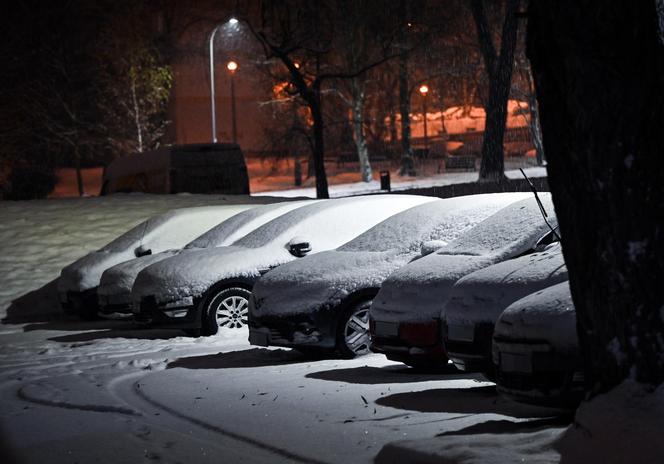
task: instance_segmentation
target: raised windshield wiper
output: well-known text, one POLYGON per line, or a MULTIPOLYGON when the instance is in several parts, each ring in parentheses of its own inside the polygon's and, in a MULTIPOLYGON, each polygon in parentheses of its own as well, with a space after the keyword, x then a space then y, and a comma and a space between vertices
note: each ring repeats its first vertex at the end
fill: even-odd
POLYGON ((518 168, 528 183, 534 195, 539 207, 545 222, 552 232, 556 237, 558 241, 562 241, 560 235, 556 232, 556 228, 553 228, 547 219, 548 215, 538 195, 537 189, 525 173, 522 168, 518 168))

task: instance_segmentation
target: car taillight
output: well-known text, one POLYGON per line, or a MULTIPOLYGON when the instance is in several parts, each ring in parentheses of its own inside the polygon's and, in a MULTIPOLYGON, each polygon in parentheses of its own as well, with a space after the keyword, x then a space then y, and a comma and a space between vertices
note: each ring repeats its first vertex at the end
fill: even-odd
POLYGON ((429 321, 416 323, 400 323, 399 335, 402 340, 407 341, 416 345, 424 346, 437 344, 440 343, 440 339, 439 324, 437 320, 433 320, 429 321))

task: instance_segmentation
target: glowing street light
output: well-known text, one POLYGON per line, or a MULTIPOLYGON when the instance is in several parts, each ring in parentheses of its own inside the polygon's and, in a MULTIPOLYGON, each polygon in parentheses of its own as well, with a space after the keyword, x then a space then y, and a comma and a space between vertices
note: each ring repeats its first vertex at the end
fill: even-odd
POLYGON ((236 28, 240 20, 234 17, 231 17, 224 23, 217 24, 213 29, 210 35, 208 44, 209 52, 210 87, 211 109, 211 122, 212 142, 217 144, 216 117, 215 88, 214 52, 214 39, 220 26, 227 24, 236 28))
POLYGON ((427 112, 426 97, 429 90, 428 86, 423 84, 419 87, 419 91, 422 96, 422 112, 424 128, 424 138, 425 148, 428 148, 428 142, 427 119, 427 112))
POLYGON ((226 66, 230 74, 230 81, 231 103, 232 134, 232 142, 237 144, 236 116, 236 103, 234 83, 234 77, 235 73, 238 68, 238 63, 234 61, 229 61, 226 66))

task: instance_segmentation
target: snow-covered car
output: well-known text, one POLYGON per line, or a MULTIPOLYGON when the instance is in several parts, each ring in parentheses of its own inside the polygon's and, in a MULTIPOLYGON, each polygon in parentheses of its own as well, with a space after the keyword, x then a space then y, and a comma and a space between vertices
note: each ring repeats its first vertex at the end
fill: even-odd
POLYGON ((369 347, 368 310, 372 300, 383 282, 390 273, 422 254, 422 249, 430 252, 457 238, 460 234, 505 206, 523 198, 527 194, 513 193, 477 195, 439 200, 412 208, 390 217, 353 240, 335 250, 323 252, 281 266, 265 274, 255 285, 249 307, 249 339, 252 344, 266 346, 270 345, 295 347, 301 350, 335 350, 347 357, 367 354, 369 347))
POLYGON ((144 256, 121 263, 106 269, 102 275, 97 292, 100 312, 105 314, 116 313, 131 313, 132 305, 131 290, 138 273, 149 265, 159 262, 174 255, 202 249, 229 245, 258 227, 290 211, 317 201, 315 200, 284 202, 258 206, 241 212, 222 222, 187 244, 184 248, 167 250, 159 253, 144 256))
POLYGON ((191 333, 214 334, 221 328, 242 328, 246 330, 249 297, 255 281, 270 269, 313 253, 334 249, 359 235, 383 220, 406 209, 435 200, 431 197, 408 195, 376 195, 323 201, 291 211, 253 231, 230 246, 201 250, 174 256, 146 268, 138 274, 132 290, 135 318, 154 327, 166 326, 184 329, 191 333))
POLYGON ((504 309, 514 302, 534 292, 567 280, 568 276, 560 244, 556 242, 547 246, 541 251, 499 263, 472 273, 460 279, 450 291, 450 296, 443 307, 443 342, 448 356, 459 369, 466 371, 484 372, 489 378, 493 378, 493 365, 491 359, 491 342, 496 321, 504 309))
MULTIPOLYGON (((528 198, 509 205, 483 221, 440 250, 404 266, 389 276, 374 299, 370 309, 371 351, 384 354, 390 359, 416 367, 436 367, 447 363, 448 359, 442 343, 441 332, 441 311, 453 285, 463 276, 493 264, 534 251, 540 245, 550 239, 552 232, 542 217, 536 198, 528 198)), ((546 210, 553 211, 550 194, 540 194, 546 210)), ((558 224, 551 215, 549 223, 558 224)))
POLYGON ((568 282, 563 282, 527 296, 513 303, 501 314, 495 326, 492 356, 496 368, 497 388, 500 393, 519 401, 547 406, 564 407, 575 407, 583 397, 584 385, 583 360, 580 352, 577 334, 575 309, 572 301, 568 282))
POLYGON ((158 253, 170 249, 182 247, 193 239, 231 216, 253 207, 253 205, 223 205, 175 209, 161 215, 153 217, 139 224, 100 249, 86 255, 62 269, 58 284, 59 301, 64 312, 90 318, 96 315, 98 308, 97 289, 103 272, 111 266, 139 257, 158 253))

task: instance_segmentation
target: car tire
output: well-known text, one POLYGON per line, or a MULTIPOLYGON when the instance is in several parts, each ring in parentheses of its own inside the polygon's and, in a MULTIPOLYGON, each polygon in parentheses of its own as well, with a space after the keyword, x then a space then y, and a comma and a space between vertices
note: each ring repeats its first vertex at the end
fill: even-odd
POLYGON ((339 319, 337 327, 336 342, 337 350, 344 358, 352 358, 368 354, 370 345, 369 322, 369 309, 373 299, 368 299, 355 303, 344 310, 339 319))
POLYGON ((243 287, 231 287, 218 289, 212 292, 210 296, 204 300, 202 327, 201 331, 203 335, 214 335, 218 333, 220 329, 246 329, 248 326, 248 304, 251 292, 243 287))

